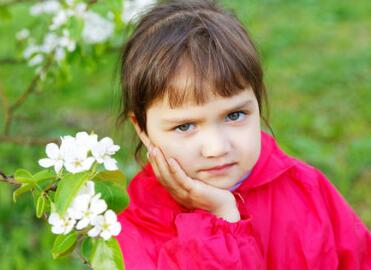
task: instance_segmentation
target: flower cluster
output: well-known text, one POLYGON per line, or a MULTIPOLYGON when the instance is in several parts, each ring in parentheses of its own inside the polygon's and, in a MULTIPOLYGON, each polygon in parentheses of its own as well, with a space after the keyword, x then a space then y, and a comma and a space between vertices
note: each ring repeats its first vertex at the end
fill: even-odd
POLYGON ((52 226, 52 232, 55 234, 67 234, 75 228, 77 230, 88 229, 88 236, 93 237, 99 236, 106 240, 119 234, 121 230, 121 226, 117 219, 115 212, 109 209, 107 211, 107 205, 105 201, 100 198, 101 194, 95 192, 94 181, 88 181, 79 192, 68 209, 65 216, 61 217, 58 213, 54 212, 49 216, 48 221, 52 226))
MULTIPOLYGON (((28 62, 30 66, 36 66, 43 63, 46 55, 53 53, 56 61, 60 62, 66 58, 66 52, 73 52, 76 48, 77 41, 78 37, 71 38, 68 24, 71 18, 77 19, 83 23, 83 29, 81 35, 82 41, 88 44, 102 43, 112 36, 114 29, 114 24, 110 15, 108 20, 97 13, 89 10, 86 3, 73 0, 65 0, 64 3, 54 0, 50 0, 37 3, 31 7, 30 12, 31 16, 39 16, 43 14, 47 14, 52 16, 51 23, 49 26, 49 31, 45 36, 42 44, 37 45, 32 37, 23 55, 28 62)), ((23 29, 16 35, 18 40, 24 40, 30 36, 28 29, 23 29)))
POLYGON ((127 23, 133 20, 134 22, 138 19, 137 15, 144 10, 150 6, 156 3, 156 0, 132 0, 130 1, 126 0, 125 2, 124 0, 124 7, 123 11, 121 15, 121 19, 122 21, 127 23))
POLYGON ((61 137, 61 143, 60 147, 54 143, 47 144, 46 149, 47 158, 39 159, 39 165, 45 168, 53 167, 58 174, 64 166, 67 171, 73 173, 77 173, 89 170, 95 161, 99 164, 103 164, 106 170, 117 170, 116 160, 111 157, 114 154, 121 148, 119 146, 114 144, 111 138, 106 137, 98 141, 98 136, 95 134, 88 134, 85 132, 79 132, 74 136, 76 137, 68 136, 61 137))

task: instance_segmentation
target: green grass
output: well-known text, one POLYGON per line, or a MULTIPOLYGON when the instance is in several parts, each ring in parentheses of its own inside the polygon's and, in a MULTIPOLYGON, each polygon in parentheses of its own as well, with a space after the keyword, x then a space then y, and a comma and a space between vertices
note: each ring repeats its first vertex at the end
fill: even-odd
MULTIPOLYGON (((371 228, 371 184, 371 143, 370 136, 371 110, 369 104, 371 97, 370 85, 371 63, 371 2, 366 0, 352 1, 322 1, 308 0, 288 1, 268 0, 252 1, 224 1, 226 6, 235 9, 238 16, 248 28, 262 55, 266 83, 271 103, 271 125, 282 148, 287 152, 321 169, 338 188, 365 223, 371 228)), ((73 133, 80 130, 94 130, 101 135, 113 136, 122 146, 118 159, 121 164, 126 164, 123 170, 130 180, 138 168, 131 156, 133 148, 130 135, 118 136, 113 126, 118 103, 118 90, 112 79, 118 53, 110 53, 101 59, 96 69, 90 70, 83 69, 77 64, 73 67, 72 80, 66 84, 52 83, 38 90, 16 114, 16 119, 10 134, 22 136, 53 137, 73 133)), ((35 218, 31 196, 21 197, 15 205, 11 201, 12 188, 0 183, 0 246, 4 248, 0 254, 0 269, 63 269, 82 269, 79 259, 53 261, 49 252, 51 237, 48 226, 35 218)), ((22 167, 37 170, 37 160, 44 155, 42 147, 29 147, 0 143, 0 169, 10 174, 17 168, 22 167)), ((33 19, 27 17, 27 9, 19 4, 16 9, 12 9, 12 20, 0 20, 0 58, 16 56, 14 33, 23 27, 34 24, 33 19)), ((32 77, 32 70, 24 65, 0 65, 0 84, 12 99, 16 98, 27 85, 32 77)), ((3 122, 3 113, 0 108, 0 128, 3 122)))

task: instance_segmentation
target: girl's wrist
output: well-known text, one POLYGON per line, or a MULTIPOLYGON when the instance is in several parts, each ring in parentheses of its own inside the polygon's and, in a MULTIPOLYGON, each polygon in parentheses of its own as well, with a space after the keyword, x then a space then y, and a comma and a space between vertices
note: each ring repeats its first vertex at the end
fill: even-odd
POLYGON ((230 202, 225 204, 220 208, 213 211, 211 212, 215 215, 229 222, 236 222, 240 220, 240 214, 237 206, 236 201, 233 195, 232 194, 230 202))

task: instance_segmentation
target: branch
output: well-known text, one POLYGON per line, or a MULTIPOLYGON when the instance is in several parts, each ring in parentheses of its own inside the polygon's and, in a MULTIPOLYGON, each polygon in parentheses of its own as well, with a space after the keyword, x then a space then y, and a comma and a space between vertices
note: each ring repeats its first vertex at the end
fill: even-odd
POLYGON ((59 139, 53 138, 38 138, 24 137, 20 137, 4 135, 0 135, 0 143, 10 143, 18 145, 23 145, 36 146, 45 145, 52 142, 57 143, 59 142, 59 139))
POLYGON ((47 62, 43 66, 40 71, 35 74, 26 90, 23 93, 13 104, 8 107, 6 115, 5 120, 4 134, 7 135, 9 134, 11 122, 12 122, 13 118, 14 111, 20 107, 25 101, 29 96, 29 95, 33 93, 36 88, 36 86, 41 77, 42 74, 48 69, 49 69, 54 59, 53 60, 54 51, 52 51, 48 58, 47 62))
POLYGON ((5 182, 10 184, 19 186, 21 184, 17 182, 13 177, 14 176, 6 176, 1 170, 0 172, 0 182, 5 182))
POLYGON ((2 58, 4 59, 0 59, 0 63, 1 65, 12 64, 23 64, 27 61, 21 59, 11 58, 2 58))

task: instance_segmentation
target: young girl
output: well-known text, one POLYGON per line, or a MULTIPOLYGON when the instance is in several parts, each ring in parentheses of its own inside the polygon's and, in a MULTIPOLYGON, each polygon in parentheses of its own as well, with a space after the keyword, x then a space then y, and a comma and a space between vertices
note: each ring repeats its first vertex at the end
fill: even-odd
POLYGON ((214 2, 205 0, 166 1, 154 7, 144 15, 124 48, 122 59, 122 73, 123 109, 120 120, 130 119, 140 139, 135 158, 140 162, 140 150, 143 143, 148 152, 148 161, 129 184, 130 206, 119 215, 122 231, 118 238, 127 269, 286 269, 350 269, 371 269, 371 237, 367 229, 341 196, 320 171, 284 153, 269 134, 261 130, 262 110, 266 95, 263 80, 263 75, 256 50, 246 31, 236 17, 218 7, 214 2))

